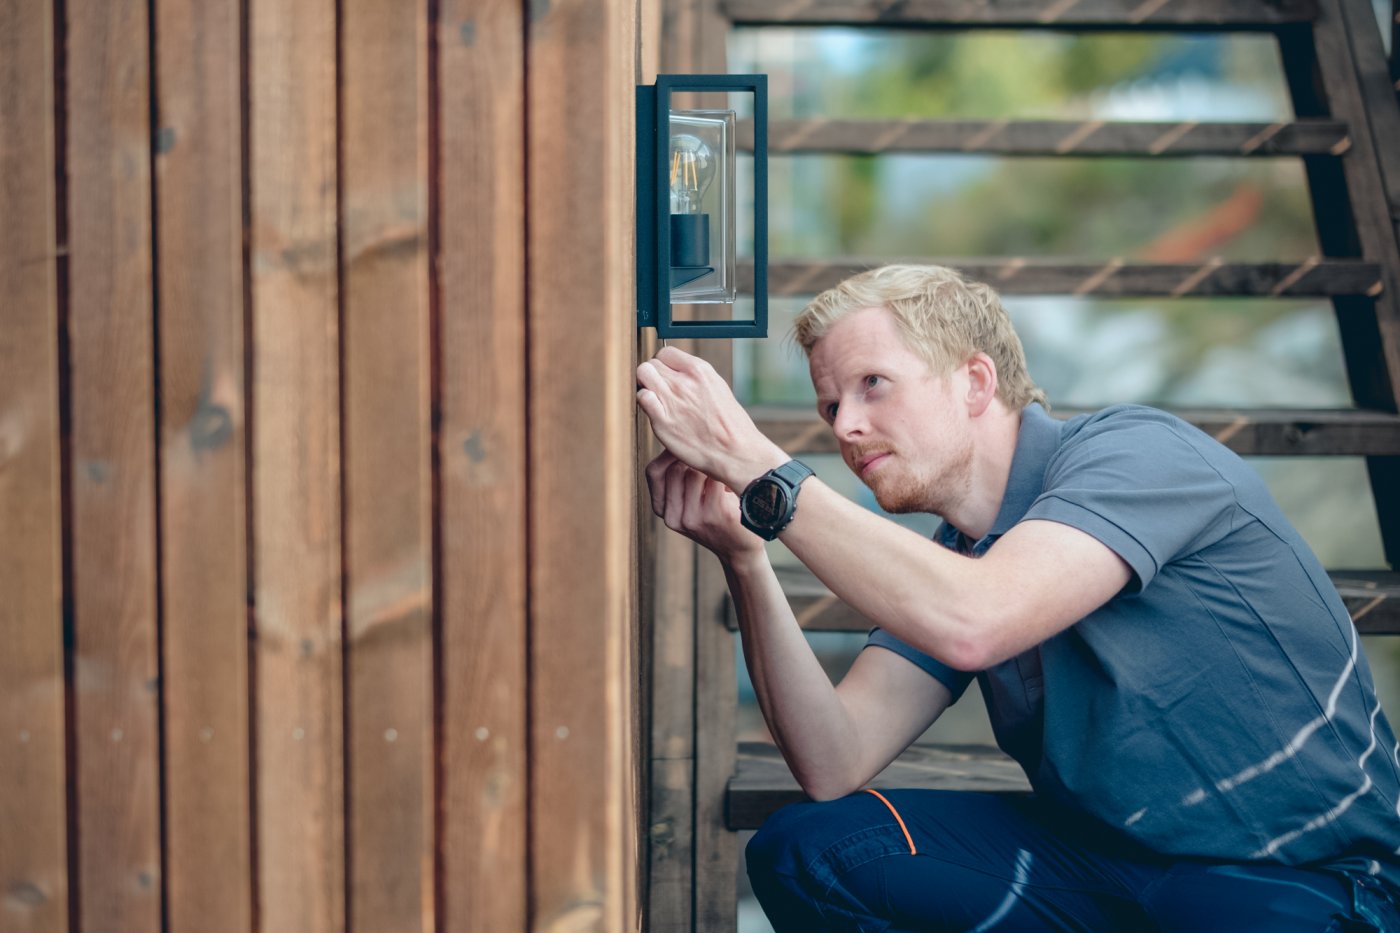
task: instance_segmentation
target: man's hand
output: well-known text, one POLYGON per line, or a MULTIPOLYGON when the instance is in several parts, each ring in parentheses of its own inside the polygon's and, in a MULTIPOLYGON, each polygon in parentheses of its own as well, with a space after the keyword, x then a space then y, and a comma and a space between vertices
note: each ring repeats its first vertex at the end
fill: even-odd
POLYGON ((758 430, 727 384, 708 362, 673 347, 665 347, 652 359, 641 363, 637 369, 638 403, 650 420, 653 431, 665 449, 685 464, 737 491, 762 474, 790 459, 758 430))
POLYGON ((720 559, 731 562, 740 557, 762 553, 762 540, 740 524, 738 497, 732 490, 683 463, 669 452, 664 452, 647 466, 646 473, 653 511, 664 520, 667 527, 688 537, 715 553, 720 559))

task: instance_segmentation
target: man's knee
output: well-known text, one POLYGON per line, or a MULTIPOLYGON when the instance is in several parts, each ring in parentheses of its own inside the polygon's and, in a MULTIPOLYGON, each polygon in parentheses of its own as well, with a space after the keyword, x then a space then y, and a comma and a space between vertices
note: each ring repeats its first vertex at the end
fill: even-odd
POLYGON ((746 867, 756 897, 779 933, 832 928, 833 905, 827 902, 836 879, 829 856, 842 848, 843 840, 850 837, 857 814, 852 812, 851 797, 840 801, 795 803, 781 809, 770 816, 746 847, 746 867))
POLYGON ((757 876, 769 877, 780 871, 789 875, 795 874, 800 864, 798 853, 803 824, 807 818, 811 807, 821 806, 808 802, 800 802, 786 806, 769 816, 755 835, 750 840, 745 851, 746 865, 749 876, 757 882, 757 876))

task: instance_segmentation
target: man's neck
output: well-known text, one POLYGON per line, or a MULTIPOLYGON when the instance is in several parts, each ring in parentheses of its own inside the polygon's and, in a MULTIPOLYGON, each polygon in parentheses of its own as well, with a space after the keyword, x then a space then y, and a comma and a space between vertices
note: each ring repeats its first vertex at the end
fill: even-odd
POLYGON ((971 540, 977 541, 990 532, 1000 511, 1007 487, 1019 435, 1022 414, 1020 410, 1010 411, 998 400, 977 419, 973 447, 973 456, 969 471, 967 495, 942 517, 971 540))

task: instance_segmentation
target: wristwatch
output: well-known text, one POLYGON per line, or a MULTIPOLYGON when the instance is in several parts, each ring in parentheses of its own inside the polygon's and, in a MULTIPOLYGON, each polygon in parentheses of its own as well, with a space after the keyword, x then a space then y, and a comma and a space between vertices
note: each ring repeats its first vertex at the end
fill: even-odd
POLYGON ((815 474, 809 467, 797 460, 790 460, 785 464, 767 472, 750 483, 740 498, 742 525, 768 541, 774 540, 791 521, 796 511, 796 502, 801 483, 815 474))

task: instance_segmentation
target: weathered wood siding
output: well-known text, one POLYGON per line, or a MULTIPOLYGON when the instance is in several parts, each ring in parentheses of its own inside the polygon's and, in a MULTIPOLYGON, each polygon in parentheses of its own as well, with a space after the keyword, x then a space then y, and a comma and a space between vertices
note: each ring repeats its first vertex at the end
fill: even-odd
POLYGON ((304 0, 0 0, 0 639, 0 930, 303 932, 634 929, 641 925, 639 807, 643 781, 637 555, 637 434, 632 389, 637 346, 633 298, 633 88, 638 80, 638 5, 617 0, 304 0))

